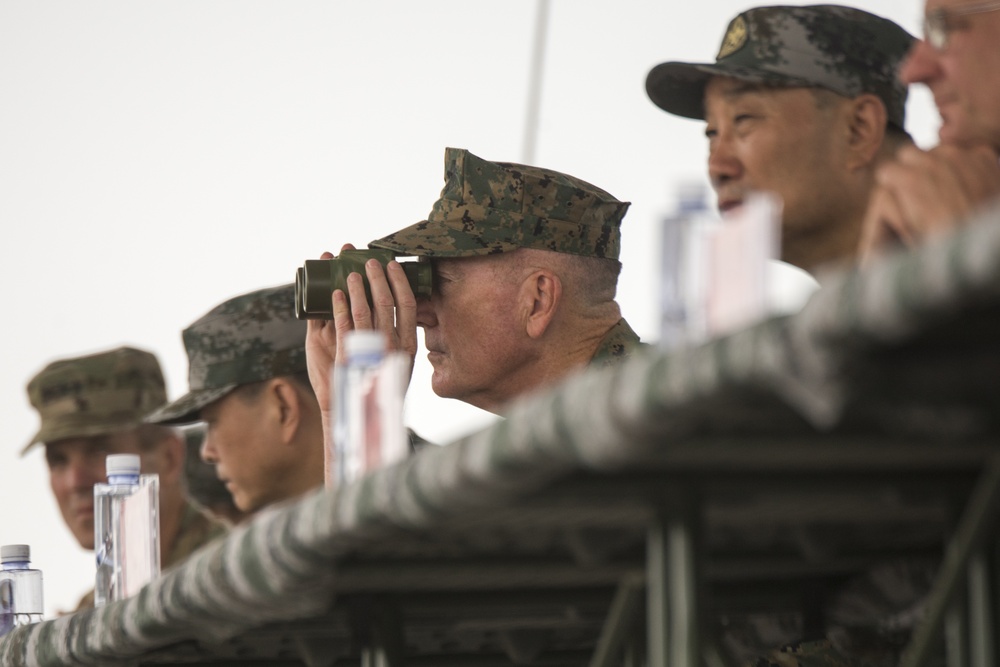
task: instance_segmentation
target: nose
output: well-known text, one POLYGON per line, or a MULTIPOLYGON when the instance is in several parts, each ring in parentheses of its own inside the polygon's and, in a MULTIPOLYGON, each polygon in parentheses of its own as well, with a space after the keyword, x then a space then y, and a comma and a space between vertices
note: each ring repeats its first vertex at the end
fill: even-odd
POLYGON ((73 491, 78 492, 92 493, 92 489, 95 484, 99 482, 104 482, 106 478, 104 474, 103 461, 100 465, 94 466, 87 465, 87 460, 80 458, 67 464, 67 471, 66 480, 73 491))
POLYGON ((201 459, 206 463, 215 464, 218 462, 217 453, 214 447, 214 439, 211 433, 211 429, 207 429, 199 451, 201 459))
POLYGON ((437 321, 433 303, 433 298, 419 297, 417 299, 416 322, 417 326, 426 328, 436 326, 437 321))
POLYGON ((743 170, 728 133, 719 130, 709 143, 708 170, 711 183, 716 190, 721 186, 733 180, 740 178, 743 170))
POLYGON ((918 40, 912 47, 899 68, 898 77, 900 81, 906 85, 917 83, 927 83, 938 75, 940 71, 939 53, 924 40, 918 40))

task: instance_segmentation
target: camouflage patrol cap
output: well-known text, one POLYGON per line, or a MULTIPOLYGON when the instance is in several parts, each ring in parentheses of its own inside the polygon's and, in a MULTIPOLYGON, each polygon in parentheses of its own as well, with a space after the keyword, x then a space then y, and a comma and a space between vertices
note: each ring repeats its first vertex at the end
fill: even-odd
POLYGON ((74 438, 98 436, 134 428, 142 424, 143 417, 166 402, 165 382, 159 363, 152 353, 130 347, 122 347, 105 352, 55 361, 46 366, 29 381, 27 391, 31 404, 38 412, 41 419, 40 429, 22 451, 22 455, 35 444, 74 438))
POLYGON ((885 104, 889 123, 901 129, 904 125, 907 90, 896 75, 899 65, 915 39, 892 21, 858 9, 835 5, 771 6, 753 8, 740 14, 730 22, 714 64, 671 62, 659 64, 649 72, 646 82, 647 94, 656 105, 672 114, 697 119, 705 119, 703 100, 706 83, 714 76, 723 76, 770 85, 793 87, 821 87, 846 97, 869 93, 877 95, 885 104))
POLYGON ((189 362, 189 393, 149 415, 145 420, 151 423, 180 424, 198 421, 200 410, 240 386, 306 371, 305 346, 306 322, 294 318, 294 285, 289 284, 256 291, 233 298, 214 308, 183 331, 182 335, 189 362))
POLYGON ((524 165, 486 161, 463 149, 447 148, 445 155, 445 186, 427 219, 370 243, 369 247, 389 249, 401 254, 434 257, 457 257, 493 254, 521 248, 533 248, 585 256, 617 259, 620 251, 620 225, 629 204, 586 182, 560 172, 524 165))

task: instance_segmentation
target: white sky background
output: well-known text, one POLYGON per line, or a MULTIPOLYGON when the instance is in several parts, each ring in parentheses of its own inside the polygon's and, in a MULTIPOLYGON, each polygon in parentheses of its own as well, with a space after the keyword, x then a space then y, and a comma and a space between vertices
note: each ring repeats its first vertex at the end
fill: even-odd
MULTIPOLYGON (((48 361, 129 344, 157 352, 163 365, 171 398, 185 392, 187 366, 179 331, 222 300, 254 289, 290 281, 301 262, 349 241, 359 245, 424 218, 441 189, 445 146, 466 148, 489 160, 521 161, 535 2, 476 2, 469 0, 318 2, 237 1, 55 2, 44 0, 0 0, 0 282, 4 287, 0 387, 4 437, 0 454, 0 543, 30 543, 35 566, 45 571, 47 613, 69 608, 92 583, 92 555, 78 548, 57 513, 40 450, 20 460, 16 454, 38 426, 23 387, 48 361)), ((644 93, 645 74, 661 60, 713 61, 728 20, 752 3, 731 1, 553 0, 535 164, 572 173, 634 203, 623 225, 623 271, 618 298, 625 316, 644 339, 656 340, 657 221, 670 210, 678 181, 703 180, 706 151, 702 123, 671 117, 651 104, 644 93)), ((408 402, 408 423, 430 439, 444 442, 487 422, 484 413, 431 394, 427 361, 421 351, 408 402)), ((921 145, 933 145, 938 118, 923 90, 911 95, 909 127, 921 145)), ((867 0, 856 4, 918 31, 921 0, 867 0)))

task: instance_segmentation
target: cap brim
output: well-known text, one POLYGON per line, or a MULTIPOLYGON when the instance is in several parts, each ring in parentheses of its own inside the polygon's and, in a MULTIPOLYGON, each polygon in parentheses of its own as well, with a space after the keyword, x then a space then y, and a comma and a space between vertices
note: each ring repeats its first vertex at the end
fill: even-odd
POLYGON ((133 418, 123 422, 103 422, 98 424, 82 425, 77 424, 69 425, 58 425, 54 427, 39 429, 32 438, 22 449, 19 455, 24 456, 36 445, 74 438, 85 438, 109 434, 134 428, 141 424, 133 418))
POLYGON ((697 63, 667 62, 656 66, 647 74, 646 85, 647 96, 660 108, 669 113, 683 117, 701 120, 705 120, 704 98, 705 88, 710 78, 720 76, 751 82, 781 86, 795 86, 820 87, 816 83, 786 75, 761 69, 734 66, 723 63, 697 63))
POLYGON ((144 422, 153 424, 176 425, 186 424, 200 421, 200 410, 206 406, 233 391, 239 385, 231 384, 222 387, 193 391, 151 413, 144 418, 144 422))
POLYGON ((716 74, 714 66, 707 64, 672 62, 656 65, 648 74, 646 80, 646 92, 653 103, 668 113, 694 119, 704 120, 704 90, 708 80, 716 74))
POLYGON ((370 248, 384 248, 405 256, 448 257, 461 257, 480 256, 512 251, 518 249, 520 245, 497 237, 497 231, 488 229, 477 229, 476 223, 468 222, 432 222, 424 220, 368 244, 370 248))

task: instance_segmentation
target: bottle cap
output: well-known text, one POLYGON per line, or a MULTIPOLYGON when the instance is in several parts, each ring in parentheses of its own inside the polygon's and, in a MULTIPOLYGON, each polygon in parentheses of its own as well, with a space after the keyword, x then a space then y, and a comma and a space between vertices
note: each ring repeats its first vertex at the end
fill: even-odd
POLYGON ((4 563, 13 562, 26 562, 30 561, 30 546, 23 544, 8 545, 0 546, 0 562, 4 563))
POLYGON ((702 182, 686 181, 680 183, 677 187, 677 209, 680 214, 689 214, 706 211, 708 210, 707 193, 707 186, 702 182))
POLYGON ((136 454, 113 454, 106 457, 106 473, 108 477, 115 476, 137 476, 140 472, 140 457, 136 454))
POLYGON ((345 339, 345 352, 348 358, 356 356, 379 354, 384 353, 386 346, 385 336, 380 332, 372 330, 353 330, 348 333, 345 339))

